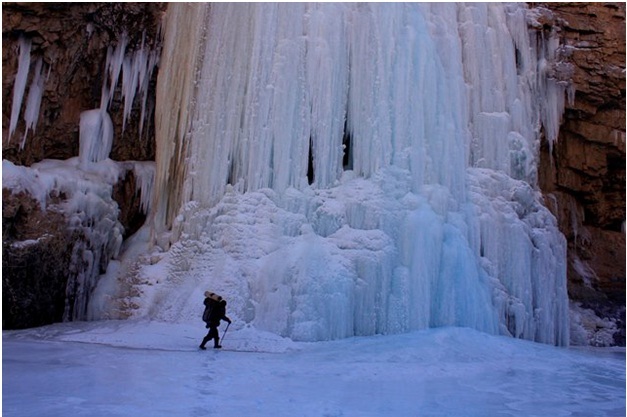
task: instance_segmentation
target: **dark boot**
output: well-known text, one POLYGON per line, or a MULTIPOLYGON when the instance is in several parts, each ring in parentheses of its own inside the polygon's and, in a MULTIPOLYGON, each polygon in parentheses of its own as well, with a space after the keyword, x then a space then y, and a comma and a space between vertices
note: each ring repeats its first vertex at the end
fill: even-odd
POLYGON ((222 347, 219 343, 219 337, 215 337, 214 348, 216 349, 220 349, 222 347))
POLYGON ((199 348, 203 350, 206 350, 206 348, 205 346, 208 341, 212 339, 209 338, 209 335, 208 335, 204 337, 201 344, 200 344, 199 348))

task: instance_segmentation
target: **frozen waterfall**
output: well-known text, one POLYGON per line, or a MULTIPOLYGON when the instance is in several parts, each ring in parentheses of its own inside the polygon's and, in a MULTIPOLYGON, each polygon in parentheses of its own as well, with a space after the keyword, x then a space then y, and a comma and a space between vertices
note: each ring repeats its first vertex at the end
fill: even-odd
MULTIPOLYGON (((197 320, 204 290, 211 289, 229 299, 229 315, 238 322, 299 340, 321 340, 453 325, 560 345, 568 344, 568 305, 566 289, 565 240, 537 190, 536 175, 541 125, 553 141, 564 97, 564 88, 547 78, 542 69, 556 46, 528 32, 525 4, 266 4, 217 3, 212 5, 173 3, 168 9, 158 85, 156 119, 158 156, 151 229, 156 244, 167 252, 159 258, 168 265, 168 279, 143 294, 146 307, 135 312, 172 320, 197 320)), ((140 273, 149 281, 151 264, 140 273)))

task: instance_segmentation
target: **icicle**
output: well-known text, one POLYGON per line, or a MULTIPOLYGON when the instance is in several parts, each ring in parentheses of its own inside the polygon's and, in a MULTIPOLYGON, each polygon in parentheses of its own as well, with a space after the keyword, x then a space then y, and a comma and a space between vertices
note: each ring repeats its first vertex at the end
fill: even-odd
POLYGON ((21 109, 26 86, 27 79, 29 74, 30 60, 31 40, 21 36, 19 39, 19 45, 20 53, 18 63, 18 70, 15 78, 12 107, 9 131, 9 139, 17 127, 17 123, 21 109))
POLYGON ((104 73, 108 74, 104 81, 102 89, 101 108, 107 110, 113 99, 114 93, 117 87, 121 72, 122 78, 121 95, 124 101, 122 131, 125 131, 126 123, 131 114, 134 100, 137 93, 142 95, 140 124, 139 129, 140 137, 145 123, 146 105, 150 83, 150 79, 159 59, 159 50, 148 50, 145 44, 145 33, 144 31, 140 47, 132 53, 126 54, 128 43, 128 37, 125 32, 120 38, 120 42, 113 48, 108 49, 104 73))
POLYGON ((105 75, 102 88, 101 103, 100 107, 106 111, 112 102, 116 86, 117 86, 119 76, 123 65, 125 53, 128 42, 128 37, 126 33, 124 33, 120 36, 120 40, 114 50, 111 46, 108 48, 105 66, 105 75))
POLYGON ((30 85, 26 108, 24 114, 24 118, 26 125, 24 135, 20 145, 20 149, 23 149, 29 129, 32 129, 34 134, 36 128, 37 122, 39 118, 39 114, 42 97, 44 90, 44 77, 42 76, 43 66, 43 62, 42 58, 39 58, 36 64, 33 78, 30 85))
POLYGON ((148 92, 150 87, 150 83, 154 69, 158 64, 160 55, 159 51, 150 51, 148 59, 146 73, 143 80, 140 85, 140 89, 143 93, 143 96, 141 106, 140 124, 139 129, 139 135, 142 135, 144 125, 147 111, 146 106, 148 96, 148 92))
POLYGON ((123 131, 124 131, 127 118, 130 116, 135 95, 137 91, 143 84, 147 63, 147 53, 144 49, 145 35, 145 31, 142 37, 142 42, 140 48, 131 55, 128 55, 124 58, 122 70, 123 75, 122 86, 122 95, 124 98, 123 125, 123 131))
POLYGON ((560 47, 558 33, 554 27, 546 37, 544 32, 540 32, 537 42, 538 66, 537 72, 539 101, 541 120, 551 152, 554 142, 558 139, 560 125, 567 99, 574 102, 574 90, 571 86, 570 78, 573 70, 571 64, 562 62, 560 54, 569 54, 569 49, 560 47))
POLYGON ((136 90, 138 81, 137 76, 137 72, 135 71, 133 59, 128 55, 123 62, 123 68, 122 72, 123 76, 122 81, 122 94, 124 98, 123 123, 122 130, 124 133, 127 118, 129 117, 131 113, 135 90, 136 90))
POLYGON ((133 170, 136 180, 136 190, 139 190, 140 194, 140 205, 142 213, 148 214, 149 212, 152 200, 153 190, 155 175, 155 167, 154 162, 135 162, 133 165, 133 170))

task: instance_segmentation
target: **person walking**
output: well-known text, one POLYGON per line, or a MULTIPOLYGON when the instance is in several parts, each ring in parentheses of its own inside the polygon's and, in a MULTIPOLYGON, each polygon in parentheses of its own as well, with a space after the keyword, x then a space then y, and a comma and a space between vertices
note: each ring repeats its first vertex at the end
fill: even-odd
POLYGON ((205 292, 206 297, 204 301, 205 308, 205 312, 203 315, 203 319, 207 323, 206 327, 209 328, 209 331, 202 341, 199 348, 203 350, 207 350, 205 346, 209 341, 214 340, 214 348, 219 349, 222 347, 219 342, 220 339, 218 329, 221 321, 226 321, 230 325, 232 321, 229 317, 226 316, 226 308, 227 302, 221 297, 211 293, 205 292))

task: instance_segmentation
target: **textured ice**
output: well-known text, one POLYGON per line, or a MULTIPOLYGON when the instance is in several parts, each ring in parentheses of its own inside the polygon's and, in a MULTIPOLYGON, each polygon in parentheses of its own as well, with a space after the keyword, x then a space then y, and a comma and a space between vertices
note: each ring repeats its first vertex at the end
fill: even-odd
MULTIPOLYGON (((114 98, 116 91, 120 90, 124 103, 123 126, 130 115, 134 100, 137 94, 142 96, 139 135, 149 110, 146 106, 147 94, 152 73, 159 60, 159 50, 147 46, 144 41, 132 52, 128 52, 128 36, 124 33, 117 44, 108 49, 105 64, 102 89, 101 106, 97 109, 82 111, 80 118, 79 143, 79 157, 63 161, 46 160, 28 167, 20 167, 3 160, 3 188, 8 188, 15 193, 26 190, 38 203, 43 211, 49 208, 51 197, 62 194, 67 197, 63 204, 55 209, 64 212, 71 228, 79 237, 73 247, 69 271, 65 319, 87 319, 87 307, 99 276, 106 269, 108 262, 119 254, 122 242, 123 228, 117 219, 119 210, 117 203, 111 199, 112 187, 125 172, 132 170, 135 174, 142 212, 146 213, 150 210, 155 173, 154 163, 130 161, 116 164, 109 157, 113 142, 114 129, 108 109, 114 98), (118 90, 119 78, 122 77, 122 87, 118 90)), ((31 39, 23 35, 18 41, 19 51, 18 66, 13 89, 13 98, 9 128, 9 139, 13 134, 22 113, 25 127, 19 147, 23 148, 29 132, 34 133, 37 125, 46 80, 51 68, 41 57, 31 57, 31 39), (30 79, 30 85, 26 97, 26 88, 30 79), (31 61, 35 62, 31 71, 31 61)))
MULTIPOLYGON (((122 64, 122 95, 124 99, 124 104, 123 131, 126 123, 131 113, 135 96, 138 93, 142 95, 139 131, 140 136, 143 129, 146 115, 146 103, 150 80, 154 69, 158 62, 159 55, 156 50, 151 50, 146 47, 145 42, 145 34, 144 32, 140 47, 131 54, 127 54, 124 58, 122 64)), ((111 65, 121 65, 117 61, 111 65)), ((122 47, 124 43, 120 43, 118 47, 122 47)))
MULTIPOLYGON (((114 98, 121 76, 122 82, 120 90, 124 102, 123 119, 123 130, 131 113, 136 95, 141 95, 141 110, 139 128, 139 132, 141 136, 148 112, 146 105, 152 74, 159 61, 159 49, 149 47, 145 42, 145 33, 139 46, 133 51, 128 52, 129 36, 123 32, 117 44, 111 46, 107 49, 101 97, 100 109, 106 114, 114 98)), ((39 117, 39 113, 44 91, 44 85, 47 78, 44 74, 47 65, 48 74, 52 67, 45 64, 41 57, 37 58, 32 73, 30 72, 31 62, 31 39, 25 36, 21 36, 18 42, 19 50, 18 67, 13 88, 13 96, 9 129, 9 138, 13 135, 18 123, 26 95, 27 81, 31 79, 26 104, 22 114, 26 127, 19 147, 23 149, 29 131, 35 131, 39 117)))
POLYGON ((545 66, 556 47, 553 37, 547 43, 526 30, 526 5, 474 4, 219 4, 171 4, 167 19, 158 90, 156 197, 150 225, 155 251, 139 270, 129 265, 136 290, 118 293, 124 301, 121 313, 181 322, 197 320, 199 299, 207 288, 226 296, 236 321, 298 340, 310 341, 456 325, 559 345, 568 344, 568 302, 566 292, 565 241, 537 189, 537 155, 542 127, 552 136, 559 119, 564 92, 550 78, 545 66), (167 278, 153 277, 155 264, 167 268, 167 278))

